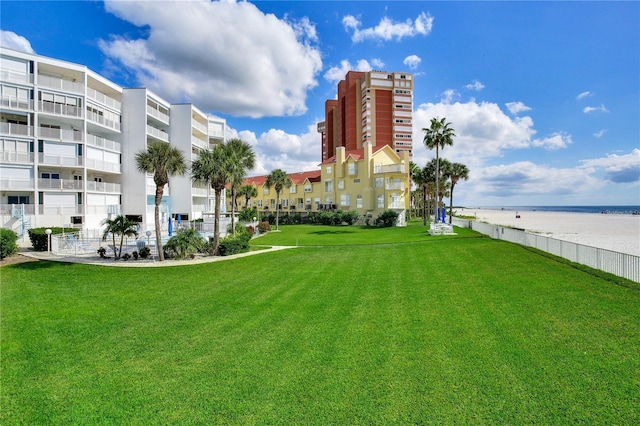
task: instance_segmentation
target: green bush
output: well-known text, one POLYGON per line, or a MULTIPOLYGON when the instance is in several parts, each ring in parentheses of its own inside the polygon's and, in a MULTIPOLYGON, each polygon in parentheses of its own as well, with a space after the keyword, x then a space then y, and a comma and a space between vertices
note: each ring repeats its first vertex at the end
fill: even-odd
POLYGON ((256 208, 245 208, 241 211, 240 211, 238 216, 240 221, 248 222, 252 222, 254 217, 258 217, 258 213, 256 208))
POLYGON ((247 233, 248 234, 237 234, 236 237, 230 236, 224 238, 220 241, 219 246, 219 250, 220 256, 227 256, 239 253, 246 252, 249 250, 249 240, 251 239, 251 235, 247 233))
POLYGON ((271 224, 267 221, 263 221, 258 224, 258 229, 261 235, 262 234, 268 232, 271 230, 270 225, 271 224))
POLYGON ((67 234, 77 234, 78 232, 77 228, 45 227, 41 227, 39 228, 32 228, 28 230, 29 236, 32 246, 35 251, 48 251, 48 240, 46 232, 45 233, 46 229, 51 229, 52 232, 51 235, 56 235, 64 233, 67 234))
POLYGON ((170 238, 163 248, 166 257, 180 259, 184 259, 194 254, 205 250, 205 241, 201 235, 196 230, 189 228, 182 228, 177 231, 175 235, 170 238))
POLYGON ((142 247, 139 251, 139 256, 143 259, 145 259, 150 256, 151 252, 150 248, 146 246, 144 247, 142 247))
POLYGON ((18 252, 18 247, 16 243, 18 237, 16 233, 12 230, 8 229, 0 228, 0 259, 11 256, 18 252))
POLYGON ((376 227, 390 227, 395 226, 398 217, 398 213, 392 210, 386 210, 377 217, 374 223, 376 227))

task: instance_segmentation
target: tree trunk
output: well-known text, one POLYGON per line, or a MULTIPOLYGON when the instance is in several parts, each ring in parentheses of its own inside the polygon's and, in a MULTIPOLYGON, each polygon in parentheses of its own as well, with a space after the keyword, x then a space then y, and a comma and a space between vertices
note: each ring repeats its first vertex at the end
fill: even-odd
POLYGON ((231 199, 232 197, 231 204, 232 210, 231 223, 233 236, 235 237, 236 233, 235 226, 235 221, 236 201, 236 192, 234 187, 232 184, 231 191, 231 199))
POLYGON ((423 185, 422 197, 423 195, 422 211, 423 221, 423 225, 426 226, 427 224, 427 187, 423 185))
POLYGON ((224 189, 218 189, 214 188, 215 195, 214 226, 214 231, 213 254, 218 257, 219 253, 219 239, 220 231, 219 227, 220 211, 221 211, 220 207, 221 193, 224 189))
POLYGON ((452 211, 453 199, 453 193, 454 185, 452 184, 450 192, 450 203, 449 220, 449 224, 452 224, 452 215, 453 209, 452 211))
POLYGON ((154 212, 155 216, 155 224, 156 244, 156 248, 158 253, 158 257, 159 261, 164 261, 164 254, 162 246, 160 214, 160 206, 163 193, 163 186, 156 185, 155 204, 155 208, 154 212))
POLYGON ((439 194, 439 177, 440 179, 439 172, 439 145, 436 140, 436 178, 435 176, 436 182, 435 203, 436 205, 434 211, 435 209, 434 221, 436 222, 438 221, 439 207, 439 202, 438 198, 439 194))
POLYGON ((279 210, 280 202, 279 204, 280 196, 280 192, 278 191, 276 191, 277 198, 276 201, 276 230, 278 230, 279 224, 279 210))

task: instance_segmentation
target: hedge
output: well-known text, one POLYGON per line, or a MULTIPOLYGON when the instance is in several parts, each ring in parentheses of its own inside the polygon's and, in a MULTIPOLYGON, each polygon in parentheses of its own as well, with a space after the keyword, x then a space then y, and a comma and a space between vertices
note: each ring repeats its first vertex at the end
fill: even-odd
POLYGON ((12 230, 8 229, 0 228, 0 259, 11 256, 18 252, 18 247, 16 243, 18 237, 16 233, 12 230))

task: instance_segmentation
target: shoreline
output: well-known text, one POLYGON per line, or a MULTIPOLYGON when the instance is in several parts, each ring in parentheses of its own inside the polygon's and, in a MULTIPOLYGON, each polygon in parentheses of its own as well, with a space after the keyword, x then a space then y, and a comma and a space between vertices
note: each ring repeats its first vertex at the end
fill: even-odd
POLYGON ((534 210, 522 210, 510 209, 472 208, 454 208, 455 216, 475 217, 477 221, 484 222, 494 225, 520 229, 533 233, 580 244, 623 253, 640 256, 640 216, 632 214, 618 213, 610 213, 606 214, 596 213, 534 210))

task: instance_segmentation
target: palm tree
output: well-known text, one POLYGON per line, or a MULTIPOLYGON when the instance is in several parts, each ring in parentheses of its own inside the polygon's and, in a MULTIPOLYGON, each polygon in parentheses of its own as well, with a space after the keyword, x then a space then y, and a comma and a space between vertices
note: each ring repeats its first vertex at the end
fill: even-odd
POLYGON ((161 233, 160 210, 160 205, 162 198, 165 185, 169 183, 169 176, 184 175, 187 171, 187 165, 183 153, 178 149, 165 142, 152 142, 147 145, 147 149, 136 153, 135 158, 138 171, 145 173, 153 174, 154 182, 156 186, 155 197, 155 223, 156 245, 160 262, 164 260, 164 254, 162 248, 161 233))
POLYGON ((228 158, 224 143, 213 145, 213 149, 200 151, 198 158, 193 161, 191 169, 192 173, 192 179, 198 181, 204 181, 208 182, 214 191, 215 197, 214 230, 214 243, 213 251, 214 255, 219 255, 219 238, 220 232, 219 227, 221 195, 224 190, 226 185, 231 182, 232 178, 231 168, 229 165, 230 159, 228 158))
POLYGON ((265 185, 268 188, 274 187, 277 196, 276 201, 276 230, 278 230, 279 220, 280 198, 280 194, 283 188, 289 188, 293 183, 286 173, 280 169, 275 169, 268 175, 266 180, 265 185))
MULTIPOLYGON (((417 164, 412 161, 410 161, 409 167, 410 189, 413 188, 413 184, 416 183, 415 178, 416 175, 420 173, 420 168, 417 164)), ((411 207, 409 210, 409 219, 411 219, 411 215, 414 208, 415 203, 414 196, 415 195, 412 191, 411 200, 411 207)))
POLYGON ((238 196, 244 196, 245 200, 245 208, 249 208, 250 206, 250 200, 253 198, 257 197, 258 193, 258 191, 255 185, 251 184, 246 184, 248 185, 242 185, 238 191, 238 196))
POLYGON ((237 203, 236 201, 238 188, 240 187, 248 171, 254 168, 256 159, 255 153, 250 145, 240 139, 234 138, 226 142, 225 148, 230 161, 228 162, 231 174, 231 206, 232 210, 231 221, 231 225, 234 236, 236 231, 234 222, 237 203))
POLYGON ((111 234, 113 246, 114 255, 115 261, 121 258, 123 242, 125 236, 130 237, 137 237, 138 233, 136 229, 138 224, 135 222, 128 219, 124 215, 120 215, 112 219, 106 219, 102 221, 102 225, 106 225, 105 229, 103 232, 103 241, 107 239, 108 235, 111 234), (119 248, 116 244, 116 236, 120 236, 119 248))
POLYGON ((420 192, 422 196, 422 209, 423 225, 426 226, 427 219, 426 210, 427 191, 428 175, 426 168, 423 169, 417 168, 417 170, 412 170, 412 178, 415 183, 421 187, 420 192))
POLYGON ((449 222, 451 225, 453 210, 453 191, 455 186, 460 179, 467 181, 469 177, 469 170, 467 166, 461 163, 451 163, 447 172, 450 182, 450 209, 449 222))
MULTIPOLYGON (((453 137, 455 137, 454 129, 450 127, 451 123, 447 123, 445 118, 440 119, 436 118, 432 118, 430 127, 422 129, 425 134, 423 142, 428 149, 436 148, 436 178, 436 194, 440 194, 439 187, 439 178, 440 174, 439 165, 439 149, 444 149, 445 146, 449 145, 453 145, 453 137)), ((440 206, 437 204, 436 209, 440 206)))

